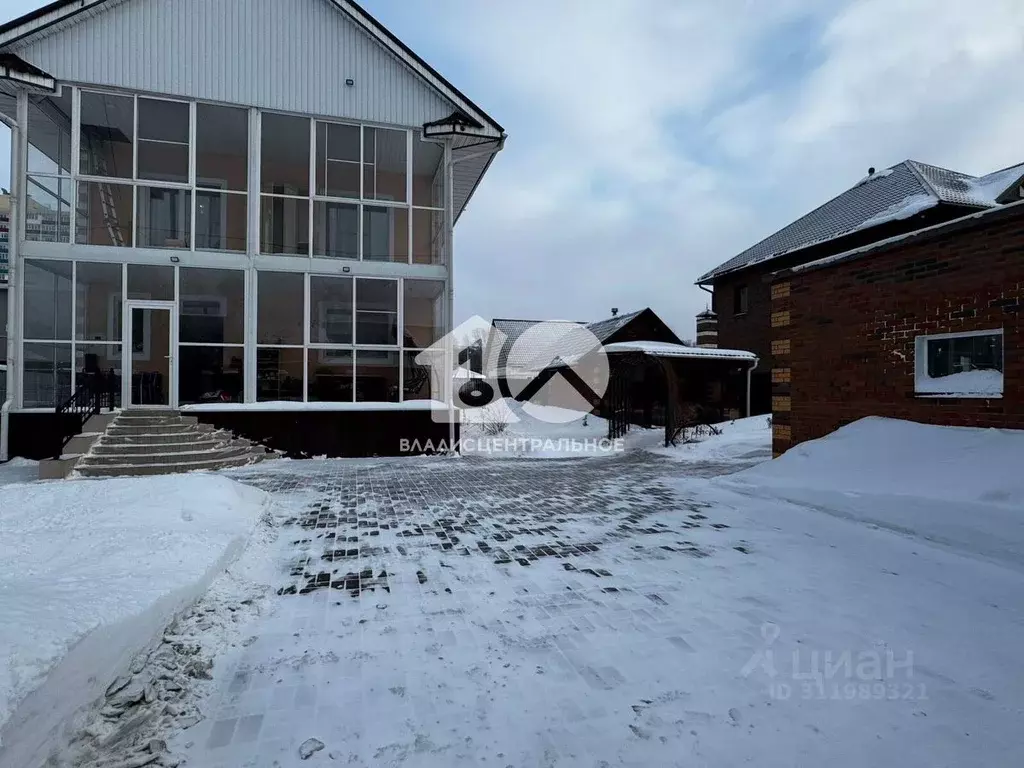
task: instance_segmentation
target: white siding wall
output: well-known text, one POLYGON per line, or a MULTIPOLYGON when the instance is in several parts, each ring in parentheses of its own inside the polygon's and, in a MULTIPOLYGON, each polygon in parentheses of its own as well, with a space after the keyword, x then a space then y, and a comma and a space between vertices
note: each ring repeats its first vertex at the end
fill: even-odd
POLYGON ((410 126, 448 116, 454 107, 421 81, 329 0, 134 0, 113 5, 89 18, 17 48, 17 54, 60 80, 111 86, 296 112, 410 126), (355 80, 354 88, 345 85, 346 77, 355 80))

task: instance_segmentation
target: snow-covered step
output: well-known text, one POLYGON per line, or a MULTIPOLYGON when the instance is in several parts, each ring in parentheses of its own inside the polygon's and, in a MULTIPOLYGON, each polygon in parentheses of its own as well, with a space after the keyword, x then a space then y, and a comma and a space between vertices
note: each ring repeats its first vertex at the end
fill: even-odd
POLYGON ((132 425, 116 420, 107 430, 106 434, 115 435, 159 435, 192 432, 197 431, 196 425, 187 423, 169 422, 158 424, 148 424, 132 425))
POLYGON ((206 451, 230 444, 230 438, 214 437, 203 435, 194 440, 184 440, 179 437, 173 440, 156 442, 138 441, 126 441, 108 437, 94 445, 91 451, 92 455, 109 455, 163 453, 176 453, 189 450, 206 451))
POLYGON ((76 469, 82 477, 137 476, 180 473, 201 470, 216 470, 242 466, 257 462, 261 458, 251 455, 229 458, 222 458, 199 462, 155 464, 144 465, 132 464, 104 465, 100 466, 79 464, 76 469))
POLYGON ((89 477, 118 475, 165 474, 198 470, 211 470, 244 465, 275 456, 263 447, 233 436, 230 432, 199 424, 194 417, 183 417, 173 412, 129 411, 118 414, 89 452, 78 461, 76 469, 81 476, 89 477))
POLYGON ((233 447, 229 446, 210 450, 189 450, 177 452, 164 452, 100 455, 93 454, 83 458, 78 465, 79 470, 87 466, 118 466, 128 464, 139 466, 146 465, 163 465, 177 463, 191 463, 222 459, 231 459, 244 456, 251 457, 255 455, 252 449, 246 446, 233 447))

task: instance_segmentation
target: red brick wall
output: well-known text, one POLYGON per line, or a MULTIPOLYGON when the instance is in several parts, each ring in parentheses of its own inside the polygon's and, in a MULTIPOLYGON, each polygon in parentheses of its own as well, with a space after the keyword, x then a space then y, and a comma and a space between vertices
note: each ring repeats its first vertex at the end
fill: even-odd
POLYGON ((774 446, 777 453, 805 440, 820 437, 851 421, 873 414, 927 423, 1024 429, 1024 210, 1023 206, 994 214, 818 269, 780 274, 773 285, 773 312, 789 312, 788 325, 773 329, 778 351, 789 341, 789 353, 776 354, 773 378, 774 446), (918 335, 996 329, 1004 332, 1004 391, 1001 399, 918 397, 914 393, 915 339, 918 335))

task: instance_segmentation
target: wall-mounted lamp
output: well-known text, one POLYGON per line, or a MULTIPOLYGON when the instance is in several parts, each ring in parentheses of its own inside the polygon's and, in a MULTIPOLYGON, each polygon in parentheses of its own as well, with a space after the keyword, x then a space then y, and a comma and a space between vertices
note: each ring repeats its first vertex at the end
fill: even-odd
POLYGON ((345 81, 345 85, 349 87, 354 87, 355 83, 354 79, 348 77, 345 81))
POLYGON ((176 264, 180 262, 180 257, 176 256, 171 256, 170 259, 171 262, 176 264))
POLYGON ((342 271, 344 272, 342 273, 349 273, 350 271, 350 267, 346 266, 344 266, 342 271))

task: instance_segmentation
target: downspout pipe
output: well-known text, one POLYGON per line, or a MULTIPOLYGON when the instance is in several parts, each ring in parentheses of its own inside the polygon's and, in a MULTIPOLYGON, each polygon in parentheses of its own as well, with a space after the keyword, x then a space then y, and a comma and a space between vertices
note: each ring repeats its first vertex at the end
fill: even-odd
POLYGON ((759 358, 755 358, 748 367, 747 372, 746 403, 746 415, 748 418, 752 415, 751 402, 751 391, 752 371, 759 365, 759 358))
MULTIPOLYGON (((7 285, 8 305, 7 327, 9 333, 15 330, 18 314, 18 256, 19 252, 21 196, 22 192, 20 154, 20 133, 18 121, 0 113, 0 120, 11 129, 11 170, 10 219, 8 241, 9 256, 7 285)), ((6 386, 7 398, 0 407, 0 462, 6 462, 11 458, 9 452, 10 412, 15 403, 17 380, 16 371, 20 350, 20 334, 15 334, 8 342, 8 352, 6 376, 6 386)), ((21 107, 19 98, 19 115, 21 107)))

